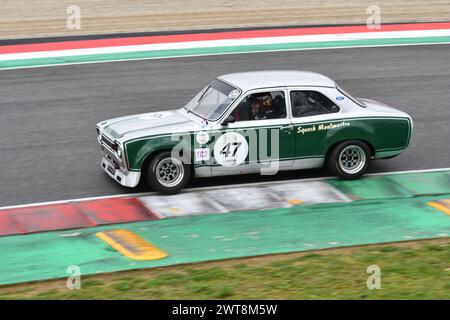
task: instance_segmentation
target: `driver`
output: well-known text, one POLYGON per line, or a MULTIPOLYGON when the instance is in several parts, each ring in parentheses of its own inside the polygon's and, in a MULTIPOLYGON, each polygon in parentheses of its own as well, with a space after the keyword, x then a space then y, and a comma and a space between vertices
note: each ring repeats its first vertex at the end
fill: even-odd
POLYGON ((254 96, 251 103, 252 119, 255 120, 259 120, 268 119, 272 118, 274 113, 273 106, 273 100, 270 94, 268 93, 261 93, 263 94, 258 94, 254 96))

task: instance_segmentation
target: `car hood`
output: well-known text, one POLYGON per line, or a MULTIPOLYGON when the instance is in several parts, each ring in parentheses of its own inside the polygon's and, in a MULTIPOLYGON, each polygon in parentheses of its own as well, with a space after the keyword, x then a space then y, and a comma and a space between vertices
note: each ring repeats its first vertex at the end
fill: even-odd
POLYGON ((119 139, 125 136, 132 138, 134 138, 145 135, 160 134, 187 131, 189 131, 202 126, 177 110, 173 110, 171 111, 164 111, 141 114, 134 115, 112 119, 106 121, 101 123, 102 129, 115 139, 119 139))

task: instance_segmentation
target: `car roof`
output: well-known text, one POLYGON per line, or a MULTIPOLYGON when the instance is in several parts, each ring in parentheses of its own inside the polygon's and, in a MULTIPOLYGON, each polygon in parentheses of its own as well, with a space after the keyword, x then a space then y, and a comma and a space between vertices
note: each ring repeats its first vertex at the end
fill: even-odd
POLYGON ((271 71, 261 71, 245 72, 226 74, 217 78, 229 83, 243 90, 244 92, 252 89, 285 86, 312 86, 335 87, 335 82, 322 74, 306 71, 269 70, 271 71))

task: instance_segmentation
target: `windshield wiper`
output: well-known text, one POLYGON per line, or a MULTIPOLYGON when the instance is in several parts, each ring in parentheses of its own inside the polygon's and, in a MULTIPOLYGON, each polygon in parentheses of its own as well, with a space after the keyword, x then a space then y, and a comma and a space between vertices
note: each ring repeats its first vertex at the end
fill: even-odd
POLYGON ((202 94, 198 100, 197 103, 200 103, 201 99, 202 100, 206 93, 209 89, 210 88, 212 87, 210 86, 208 86, 204 92, 202 94))

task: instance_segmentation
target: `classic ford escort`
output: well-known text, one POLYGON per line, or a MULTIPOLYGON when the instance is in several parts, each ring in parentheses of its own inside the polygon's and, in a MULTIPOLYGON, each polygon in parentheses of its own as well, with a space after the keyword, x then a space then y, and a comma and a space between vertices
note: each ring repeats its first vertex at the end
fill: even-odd
POLYGON ((101 166, 107 174, 124 186, 135 187, 143 178, 152 189, 168 194, 177 192, 185 186, 191 177, 205 177, 254 173, 273 174, 280 170, 291 170, 326 167, 335 175, 345 179, 356 179, 366 172, 371 160, 391 158, 400 154, 409 145, 413 126, 412 118, 406 113, 372 100, 355 98, 330 79, 317 73, 298 71, 263 71, 228 74, 220 76, 204 88, 189 102, 178 110, 154 112, 111 119, 97 124, 97 132, 103 155, 101 166))

